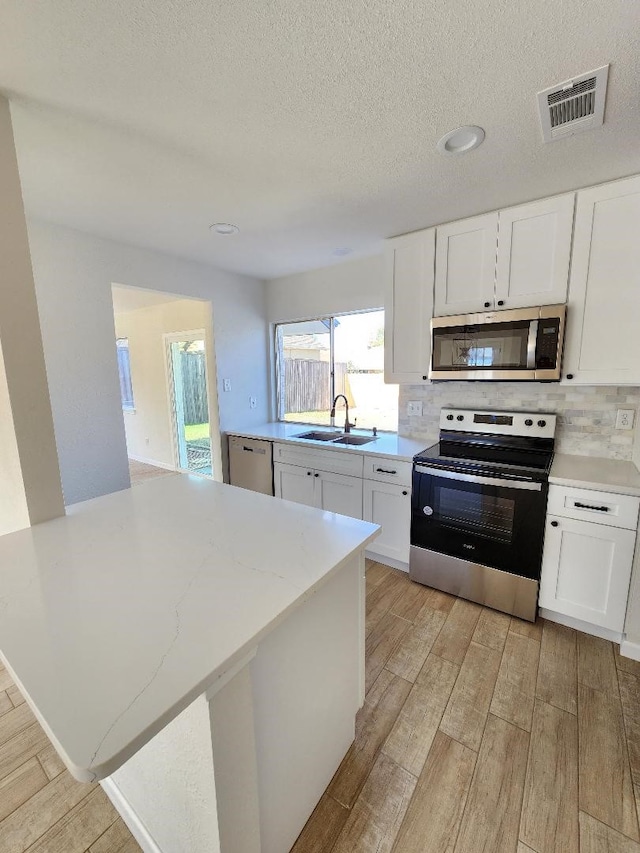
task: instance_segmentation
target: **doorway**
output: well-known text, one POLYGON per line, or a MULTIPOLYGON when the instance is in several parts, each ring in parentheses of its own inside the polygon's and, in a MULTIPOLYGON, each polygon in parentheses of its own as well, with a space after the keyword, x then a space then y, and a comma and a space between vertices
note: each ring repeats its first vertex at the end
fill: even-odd
POLYGON ((117 361, 124 428, 132 482, 142 482, 170 471, 190 472, 221 481, 223 472, 220 436, 212 307, 210 301, 115 284, 112 287, 117 361))
POLYGON ((165 335, 165 343, 167 350, 168 371, 176 465, 179 471, 207 476, 212 476, 211 431, 210 427, 206 345, 204 329, 194 332, 165 335))

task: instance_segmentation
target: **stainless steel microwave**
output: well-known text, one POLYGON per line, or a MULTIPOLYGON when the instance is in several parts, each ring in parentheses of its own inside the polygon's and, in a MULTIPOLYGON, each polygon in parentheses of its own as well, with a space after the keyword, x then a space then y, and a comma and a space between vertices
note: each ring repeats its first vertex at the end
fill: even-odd
POLYGON ((547 305, 542 307, 432 318, 431 324, 431 364, 428 377, 433 380, 497 380, 560 381, 566 309, 566 305, 547 305))

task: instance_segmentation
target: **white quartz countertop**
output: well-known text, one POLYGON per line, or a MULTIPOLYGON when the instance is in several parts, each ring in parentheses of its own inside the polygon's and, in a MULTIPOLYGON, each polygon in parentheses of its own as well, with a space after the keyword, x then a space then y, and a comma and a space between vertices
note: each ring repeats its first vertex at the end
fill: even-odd
POLYGON ((607 459, 597 457, 563 454, 555 454, 549 478, 551 484, 590 489, 601 491, 612 491, 616 493, 640 496, 640 473, 632 462, 607 459))
POLYGON ((240 660, 292 609, 310 595, 354 553, 377 536, 378 526, 203 479, 186 475, 164 478, 71 507, 68 515, 0 538, 0 655, 74 776, 84 782, 110 775, 165 725, 240 660))
MULTIPOLYGON (((414 456, 436 441, 427 441, 401 437, 394 433, 379 433, 374 440, 364 445, 352 446, 337 445, 333 443, 297 438, 298 434, 314 431, 330 431, 334 428, 306 424, 277 422, 271 422, 260 426, 242 430, 229 430, 229 435, 270 440, 270 441, 287 442, 314 447, 322 447, 340 452, 365 454, 376 456, 392 456, 405 461, 412 461, 414 456)), ((372 436, 371 430, 363 430, 353 429, 351 435, 372 436)), ((342 430, 341 420, 337 418, 336 430, 342 430)))

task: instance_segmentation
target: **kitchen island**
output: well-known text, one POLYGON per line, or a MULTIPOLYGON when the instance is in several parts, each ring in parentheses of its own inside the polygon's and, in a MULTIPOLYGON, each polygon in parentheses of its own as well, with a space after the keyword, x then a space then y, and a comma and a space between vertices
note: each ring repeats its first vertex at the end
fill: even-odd
POLYGON ((71 772, 82 782, 100 779, 145 851, 281 852, 289 849, 354 738, 355 714, 364 697, 364 548, 377 534, 378 526, 194 477, 182 476, 161 479, 69 508, 68 515, 0 538, 0 650, 2 659, 71 772))

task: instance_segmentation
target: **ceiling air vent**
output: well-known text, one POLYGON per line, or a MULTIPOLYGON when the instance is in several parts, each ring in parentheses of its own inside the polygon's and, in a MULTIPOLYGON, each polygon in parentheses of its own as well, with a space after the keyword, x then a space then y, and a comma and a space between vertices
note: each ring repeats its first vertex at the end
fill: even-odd
POLYGON ((571 79, 537 93, 544 141, 549 142, 571 135, 594 128, 603 124, 604 109, 609 65, 571 79))

